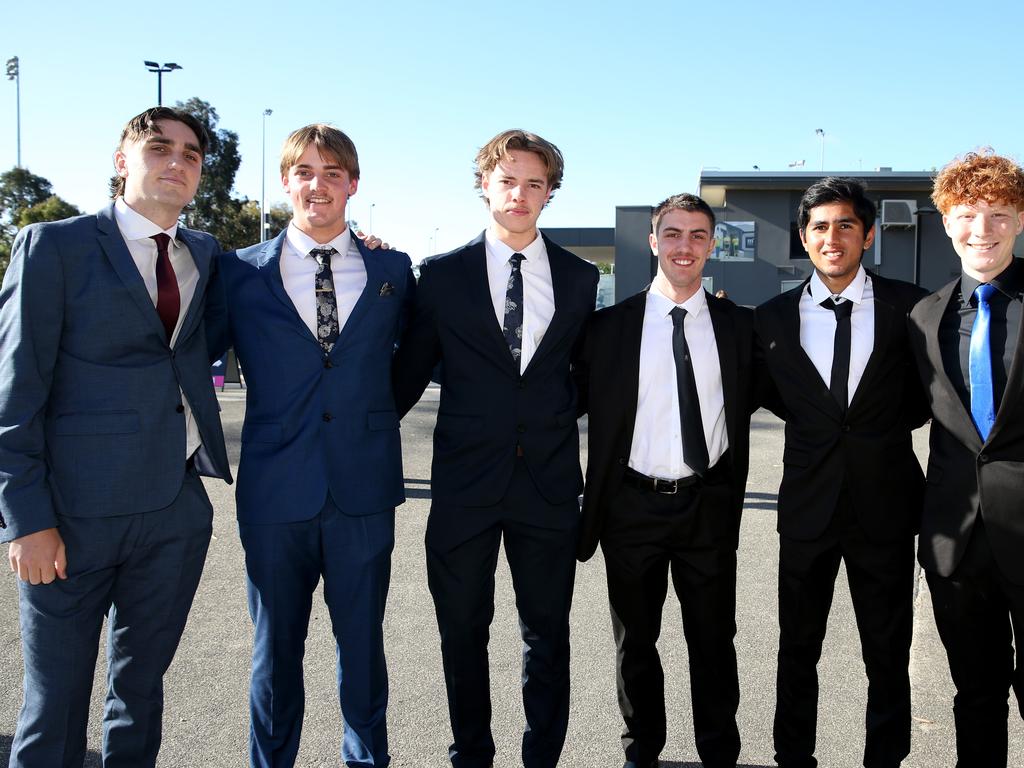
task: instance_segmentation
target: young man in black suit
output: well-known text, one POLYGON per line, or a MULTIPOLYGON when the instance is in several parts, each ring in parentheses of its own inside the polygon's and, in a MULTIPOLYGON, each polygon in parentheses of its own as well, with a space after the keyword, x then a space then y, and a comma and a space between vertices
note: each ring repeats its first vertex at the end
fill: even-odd
POLYGON ((659 264, 650 288, 596 314, 589 327, 578 368, 581 396, 588 411, 588 464, 579 559, 589 560, 600 541, 606 567, 613 629, 616 644, 617 692, 625 727, 622 738, 627 768, 652 768, 666 742, 664 675, 656 646, 670 572, 681 607, 689 660, 697 750, 705 767, 735 767, 741 744, 736 722, 739 693, 735 647, 736 548, 748 466, 750 413, 752 408, 752 312, 702 290, 702 269, 714 245, 714 213, 700 197, 682 193, 666 199, 653 210, 650 243, 659 264))
POLYGON ((803 195, 798 212, 799 235, 815 269, 808 281, 756 308, 755 321, 759 350, 780 397, 779 415, 786 420, 783 476, 778 498, 778 528, 780 535, 779 598, 780 640, 774 732, 776 759, 782 768, 814 768, 818 687, 816 671, 840 561, 845 562, 868 679, 864 765, 870 768, 898 766, 910 750, 909 652, 912 634, 914 539, 920 516, 924 477, 913 451, 911 430, 925 421, 925 410, 907 339, 907 313, 924 292, 916 286, 878 276, 862 268, 862 254, 873 244, 876 209, 858 180, 830 177, 817 182, 803 195))
POLYGON ((435 431, 431 484, 432 502, 426 537, 428 580, 437 615, 453 736, 450 755, 454 768, 485 768, 492 764, 495 748, 491 733, 487 646, 493 610, 494 574, 502 538, 512 575, 524 644, 523 697, 527 726, 521 749, 524 768, 555 768, 564 742, 569 713, 569 621, 579 520, 578 494, 582 491, 577 423, 577 395, 570 368, 577 341, 596 302, 597 269, 553 243, 538 231, 535 222, 561 182, 564 161, 557 147, 532 133, 510 129, 493 138, 476 156, 476 182, 491 217, 487 230, 465 246, 422 263, 413 318, 395 359, 395 394, 402 415, 419 399, 437 363, 441 363, 441 399, 435 431))
POLYGON ((1024 262, 1013 255, 1014 241, 1024 228, 1024 170, 1010 159, 982 151, 950 162, 936 177, 932 200, 943 214, 943 224, 962 263, 962 275, 919 303, 911 314, 911 342, 933 412, 919 559, 926 573, 937 625, 957 691, 954 701, 958 766, 1007 766, 1008 693, 1012 682, 1024 717, 1024 513, 1024 370, 1022 293, 1024 289, 1024 262), (1011 634, 1015 638, 1017 659, 1015 672, 1011 634))

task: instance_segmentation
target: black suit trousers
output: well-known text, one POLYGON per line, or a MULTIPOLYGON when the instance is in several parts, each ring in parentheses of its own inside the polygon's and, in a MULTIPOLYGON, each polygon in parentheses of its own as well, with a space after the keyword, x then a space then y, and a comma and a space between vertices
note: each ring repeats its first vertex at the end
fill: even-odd
POLYGON ((663 670, 656 646, 660 633, 669 572, 681 607, 684 634, 687 644, 695 736, 698 753, 705 767, 735 766, 741 745, 736 720, 739 697, 735 636, 736 553, 730 534, 716 536, 724 516, 733 514, 728 505, 709 504, 707 499, 723 492, 728 499, 728 488, 696 485, 667 496, 625 485, 608 503, 608 516, 601 540, 607 575, 613 631, 616 643, 617 695, 625 726, 622 737, 626 759, 644 765, 656 759, 667 741, 663 670))
POLYGON ((927 576, 937 627, 946 652, 956 692, 954 699, 958 768, 1004 768, 1007 764, 1007 735, 1008 699, 1011 682, 1016 694, 1019 712, 1024 715, 1024 586, 1013 584, 1006 579, 993 558, 986 530, 979 515, 976 521, 964 556, 951 576, 945 578, 929 571, 927 576), (1017 637, 1017 662, 1014 670, 1013 636, 1017 637))
POLYGON ((449 753, 454 768, 485 768, 491 765, 496 750, 490 728, 491 714, 487 644, 494 611, 495 570, 502 538, 513 582, 523 642, 523 702, 527 725, 522 744, 523 768, 555 768, 565 740, 569 714, 569 616, 574 585, 578 523, 564 528, 568 505, 579 511, 576 499, 562 505, 550 505, 537 490, 522 459, 518 459, 505 498, 494 507, 481 508, 479 513, 496 522, 484 531, 450 549, 436 548, 427 539, 427 581, 434 602, 441 639, 441 649, 453 738, 449 753), (523 522, 526 507, 536 511, 539 519, 553 521, 550 528, 523 522))
POLYGON ((781 537, 779 576, 779 611, 780 633, 774 737, 776 760, 781 768, 813 768, 818 764, 814 757, 818 700, 817 663, 820 657, 840 562, 844 561, 864 659, 868 685, 864 763, 867 768, 897 767, 910 750, 910 696, 909 663, 913 618, 914 538, 909 534, 892 541, 869 540, 859 522, 848 493, 842 491, 834 515, 823 535, 814 540, 802 541, 781 537))

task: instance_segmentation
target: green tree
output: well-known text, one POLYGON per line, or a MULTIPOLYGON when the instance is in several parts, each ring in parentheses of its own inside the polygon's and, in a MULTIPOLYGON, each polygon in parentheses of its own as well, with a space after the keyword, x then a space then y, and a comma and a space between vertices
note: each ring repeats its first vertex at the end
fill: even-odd
POLYGON ((56 195, 52 195, 43 201, 23 210, 18 219, 17 224, 20 229, 33 223, 56 221, 74 216, 81 215, 82 211, 72 204, 56 195))
POLYGON ((30 223, 63 219, 81 213, 78 209, 52 193, 52 184, 45 178, 34 174, 23 168, 14 168, 0 175, 0 278, 8 266, 14 239, 18 229, 30 223))

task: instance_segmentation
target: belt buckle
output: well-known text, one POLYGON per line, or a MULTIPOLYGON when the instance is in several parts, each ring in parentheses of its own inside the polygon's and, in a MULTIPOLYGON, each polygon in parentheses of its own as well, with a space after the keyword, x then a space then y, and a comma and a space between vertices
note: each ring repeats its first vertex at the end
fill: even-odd
POLYGON ((664 495, 675 495, 678 491, 678 479, 673 480, 655 479, 655 491, 664 495))

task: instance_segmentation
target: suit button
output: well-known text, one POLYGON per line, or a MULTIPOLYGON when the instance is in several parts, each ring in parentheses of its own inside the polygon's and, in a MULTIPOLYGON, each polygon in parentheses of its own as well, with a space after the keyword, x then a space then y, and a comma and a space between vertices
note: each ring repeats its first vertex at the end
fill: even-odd
POLYGON ((627 463, 627 459, 621 456, 618 460, 618 464, 621 466, 625 466, 627 463))
POLYGON ((332 361, 329 359, 325 358, 324 361, 324 368, 326 369, 330 369, 334 367, 332 361))
POLYGON ((332 420, 333 416, 329 413, 324 413, 322 417, 324 422, 329 422, 332 420))
POLYGON ((521 424, 517 426, 517 432, 521 434, 526 432, 526 427, 521 424))
POLYGON ((525 383, 523 381, 519 381, 517 386, 519 390, 523 390, 527 387, 525 387, 525 383))
POLYGON ((175 411, 176 413, 180 414, 184 412, 184 408, 183 404, 180 403, 176 406, 175 411))
POLYGON ((983 453, 978 456, 978 461, 983 464, 989 462, 990 458, 988 454, 983 453))
POLYGON ((844 433, 849 433, 851 429, 850 425, 846 424, 842 424, 841 431, 844 433))

